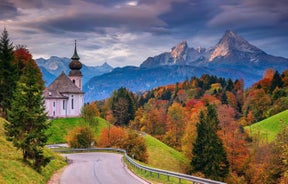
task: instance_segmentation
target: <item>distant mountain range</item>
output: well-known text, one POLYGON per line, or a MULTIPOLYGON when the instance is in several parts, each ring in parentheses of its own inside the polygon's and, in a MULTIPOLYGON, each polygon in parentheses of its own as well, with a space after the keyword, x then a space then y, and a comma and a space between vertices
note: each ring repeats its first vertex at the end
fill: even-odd
MULTIPOLYGON (((69 64, 71 60, 72 59, 66 58, 60 58, 56 56, 52 56, 48 59, 44 59, 42 58, 36 59, 36 64, 40 67, 46 86, 47 86, 52 82, 54 81, 56 77, 58 77, 61 73, 63 71, 68 75, 70 70, 69 68, 69 64)), ((105 63, 103 65, 99 66, 86 66, 86 65, 82 63, 82 69, 81 69, 83 76, 83 84, 87 83, 92 77, 98 76, 112 71, 114 69, 109 64, 105 63)))
MULTIPOLYGON (((131 66, 120 68, 111 69, 113 68, 107 64, 99 66, 106 69, 96 72, 91 72, 83 67, 82 72, 85 78, 83 81, 85 94, 85 102, 103 99, 109 97, 113 91, 121 87, 125 87, 134 92, 149 90, 156 87, 183 81, 189 79, 193 76, 199 77, 203 74, 215 75, 221 77, 236 79, 244 79, 246 88, 262 78, 264 71, 268 68, 273 68, 281 72, 288 69, 288 59, 281 57, 276 57, 268 54, 251 44, 243 38, 232 31, 227 31, 215 47, 209 49, 189 47, 186 41, 181 42, 176 46, 172 48, 170 52, 165 52, 153 57, 148 57, 139 67, 131 66)), ((36 60, 44 74, 44 78, 49 78, 49 74, 54 75, 59 71, 62 65, 53 63, 55 62, 52 56, 49 61, 40 60, 36 60)), ((70 62, 66 57, 65 63, 70 62)), ((69 69, 63 71, 68 72, 69 69)))

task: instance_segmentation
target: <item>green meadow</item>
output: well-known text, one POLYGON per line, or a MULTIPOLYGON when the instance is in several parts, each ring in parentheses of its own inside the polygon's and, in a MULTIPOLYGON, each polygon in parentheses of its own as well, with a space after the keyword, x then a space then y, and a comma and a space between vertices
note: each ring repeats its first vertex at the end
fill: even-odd
POLYGON ((251 125, 252 126, 246 126, 245 129, 250 136, 252 136, 252 138, 256 138, 258 139, 262 142, 269 142, 269 143, 275 139, 277 135, 282 129, 284 126, 288 126, 288 110, 282 112, 268 118, 256 123, 251 125))

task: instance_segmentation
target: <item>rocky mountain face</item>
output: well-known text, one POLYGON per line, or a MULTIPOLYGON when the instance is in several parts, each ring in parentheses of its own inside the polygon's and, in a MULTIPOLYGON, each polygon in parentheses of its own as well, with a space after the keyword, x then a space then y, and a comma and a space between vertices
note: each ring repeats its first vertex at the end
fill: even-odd
POLYGON ((125 87, 134 92, 145 91, 160 86, 183 81, 194 76, 198 77, 204 74, 216 75, 222 77, 236 79, 244 79, 246 88, 262 78, 264 71, 268 68, 273 68, 281 72, 284 70, 288 69, 288 59, 281 57, 276 57, 268 54, 251 44, 242 37, 231 31, 227 31, 215 47, 209 49, 189 47, 186 41, 181 42, 176 46, 172 48, 170 52, 165 52, 153 57, 148 58, 138 67, 131 67, 115 68, 112 72, 104 74, 100 76, 96 76, 89 80, 84 87, 86 102, 103 99, 109 97, 113 91, 121 87, 125 87))
MULTIPOLYGON (((193 48, 189 48, 186 41, 181 42, 176 46, 172 48, 170 52, 163 53, 157 56, 150 57, 143 62, 140 67, 150 68, 155 67, 166 65, 182 65, 205 66, 218 66, 231 65, 231 67, 239 67, 240 64, 246 67, 251 67, 247 65, 256 66, 262 68, 266 68, 269 66, 279 65, 282 64, 287 65, 287 59, 266 54, 265 52, 251 44, 243 38, 234 32, 230 31, 226 31, 226 32, 215 47, 210 49, 200 48, 195 49, 193 48)), ((275 66, 278 67, 282 66, 275 66)))
MULTIPOLYGON (((42 58, 36 59, 36 64, 40 67, 46 86, 47 86, 52 82, 54 81, 56 77, 58 77, 61 73, 63 71, 68 75, 70 70, 69 68, 69 64, 71 60, 72 59, 66 58, 60 58, 56 56, 52 56, 48 59, 44 59, 42 58)), ((84 84, 89 81, 92 77, 101 75, 105 73, 111 72, 114 69, 109 64, 105 63, 103 65, 99 66, 86 66, 84 63, 81 70, 84 75, 83 76, 83 84, 84 84)))

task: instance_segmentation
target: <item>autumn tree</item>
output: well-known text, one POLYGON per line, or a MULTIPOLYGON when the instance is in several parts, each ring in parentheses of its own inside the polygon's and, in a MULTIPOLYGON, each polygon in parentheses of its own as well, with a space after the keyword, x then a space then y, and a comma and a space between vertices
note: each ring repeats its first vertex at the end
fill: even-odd
POLYGON ((167 119, 167 132, 165 136, 165 142, 169 145, 175 148, 178 148, 178 150, 181 146, 181 138, 183 134, 187 121, 187 117, 185 112, 185 108, 180 104, 178 103, 174 103, 168 108, 167 119))
POLYGON ((236 115, 235 109, 227 105, 222 105, 217 108, 217 111, 219 122, 221 129, 218 134, 219 136, 222 140, 226 149, 227 155, 227 157, 229 161, 231 170, 241 177, 243 174, 248 164, 249 152, 247 145, 246 138, 247 137, 245 133, 242 128, 238 124, 235 119, 236 115))
POLYGON ((143 162, 147 162, 148 160, 148 156, 146 144, 144 138, 140 135, 136 133, 137 132, 131 130, 127 130, 126 135, 123 141, 123 143, 119 146, 122 148, 126 150, 128 155, 135 159, 143 162))
POLYGON ((288 126, 285 126, 280 132, 277 136, 275 141, 272 144, 272 151, 273 155, 270 164, 267 169, 268 172, 270 177, 269 178, 271 183, 283 183, 283 184, 288 182, 288 161, 287 163, 288 155, 288 126))
POLYGON ((165 134, 166 130, 166 112, 168 105, 168 101, 164 100, 156 100, 155 98, 151 98, 144 106, 145 107, 139 107, 136 112, 134 120, 130 122, 130 126, 131 128, 136 130, 143 131, 159 138, 159 136, 165 134))
POLYGON ((66 137, 67 142, 70 147, 73 148, 90 148, 95 142, 93 132, 90 126, 82 126, 80 127, 75 127, 70 131, 66 137))
POLYGON ((207 104, 207 112, 201 111, 199 119, 199 123, 197 125, 197 137, 194 145, 193 152, 193 157, 191 163, 192 168, 192 172, 195 173, 199 172, 204 174, 208 178, 216 180, 224 180, 229 172, 229 161, 228 163, 226 152, 224 148, 222 140, 218 137, 217 132, 220 128, 219 126, 219 122, 216 111, 214 106, 207 104))
POLYGON ((8 140, 12 141, 15 147, 22 150, 23 156, 23 160, 27 162, 31 160, 34 168, 39 171, 41 171, 41 167, 46 165, 50 159, 44 157, 43 152, 43 148, 48 138, 46 131, 49 126, 48 119, 47 115, 45 111, 44 101, 42 96, 42 92, 44 88, 44 82, 42 79, 42 75, 35 61, 31 59, 26 64, 23 70, 23 73, 20 78, 17 84, 16 90, 14 91, 13 98, 11 102, 11 108, 8 112, 8 120, 10 123, 5 124, 6 135, 8 140))
POLYGON ((13 62, 14 57, 13 52, 14 47, 12 42, 11 42, 9 38, 8 32, 5 27, 0 38, 0 107, 2 112, 2 116, 6 117, 7 113, 7 111, 11 109, 11 105, 13 97, 13 93, 16 87, 16 82, 17 84, 18 79, 16 71, 16 68, 13 62))
POLYGON ((268 94, 267 95, 263 89, 250 89, 249 93, 247 95, 245 102, 243 106, 243 114, 247 116, 250 110, 252 112, 256 122, 261 120, 265 118, 267 110, 269 109, 272 102, 271 103, 271 98, 268 94))
POLYGON ((125 137, 125 131, 123 128, 114 126, 110 126, 107 128, 101 130, 100 135, 98 141, 98 146, 101 147, 111 147, 120 148, 125 137))
POLYGON ((95 103, 92 102, 92 103, 84 105, 81 110, 81 115, 84 119, 86 121, 91 125, 93 125, 97 123, 97 121, 96 117, 100 115, 99 111, 95 103))

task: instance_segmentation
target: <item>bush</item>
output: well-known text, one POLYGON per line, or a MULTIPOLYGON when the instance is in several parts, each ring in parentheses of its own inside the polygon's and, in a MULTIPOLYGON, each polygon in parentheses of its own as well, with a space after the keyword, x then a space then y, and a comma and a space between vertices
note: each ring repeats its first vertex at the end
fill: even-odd
POLYGON ((71 130, 67 136, 66 135, 66 139, 68 143, 68 145, 72 148, 87 148, 91 147, 92 144, 95 143, 93 132, 91 128, 92 127, 86 126, 82 126, 84 127, 74 127, 72 131, 71 130))
POLYGON ((126 150, 128 155, 139 161, 146 162, 148 158, 148 155, 145 141, 143 137, 139 135, 135 132, 131 130, 127 130, 127 132, 124 128, 113 126, 110 127, 102 130, 98 141, 98 146, 101 147, 108 147, 121 148, 126 150))
POLYGON ((125 131, 124 129, 120 127, 111 126, 108 128, 103 129, 100 133, 100 136, 98 142, 98 146, 101 147, 109 147, 120 148, 121 145, 125 137, 125 131))
POLYGON ((125 149, 127 152, 127 154, 135 159, 146 163, 148 159, 148 156, 147 149, 145 141, 143 137, 139 135, 135 132, 131 130, 129 131, 128 131, 124 140, 121 146, 121 148, 125 149))

